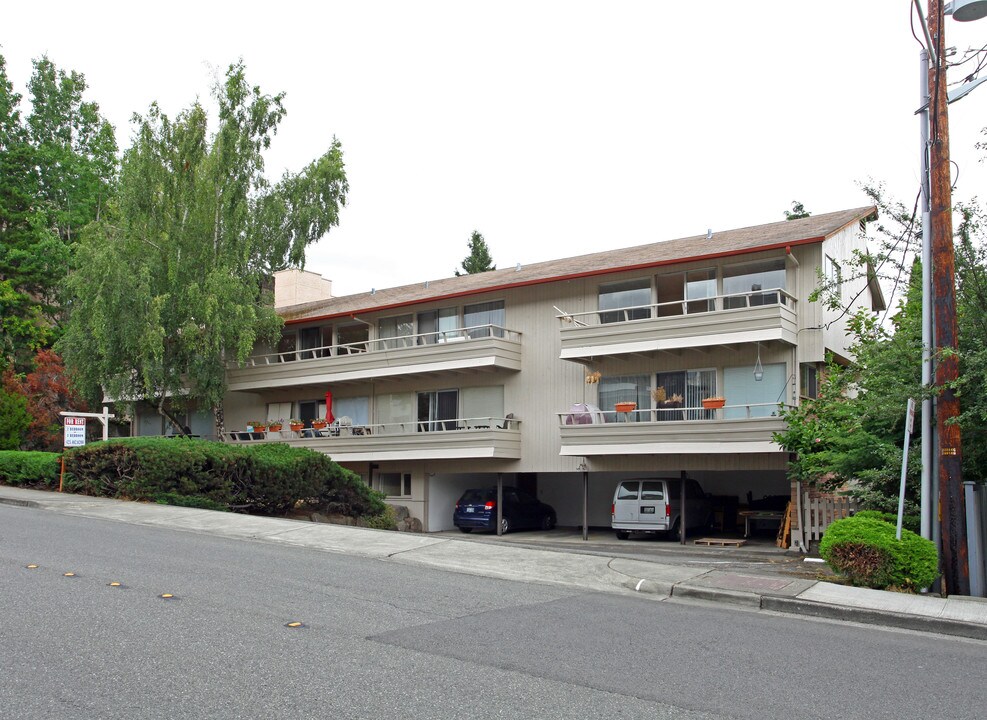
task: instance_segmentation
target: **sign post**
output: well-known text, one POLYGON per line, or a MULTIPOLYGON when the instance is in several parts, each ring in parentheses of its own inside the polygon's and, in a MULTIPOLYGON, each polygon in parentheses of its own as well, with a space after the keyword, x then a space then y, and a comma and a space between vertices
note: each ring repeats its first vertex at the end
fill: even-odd
MULTIPOLYGON (((59 413, 64 419, 64 433, 63 448, 80 447, 86 445, 86 418, 95 418, 99 420, 102 426, 102 440, 106 441, 108 437, 108 424, 110 419, 116 416, 109 413, 108 407, 104 405, 101 413, 94 413, 63 411, 59 413)), ((59 492, 63 491, 64 467, 64 452, 61 461, 61 472, 59 486, 59 492)))

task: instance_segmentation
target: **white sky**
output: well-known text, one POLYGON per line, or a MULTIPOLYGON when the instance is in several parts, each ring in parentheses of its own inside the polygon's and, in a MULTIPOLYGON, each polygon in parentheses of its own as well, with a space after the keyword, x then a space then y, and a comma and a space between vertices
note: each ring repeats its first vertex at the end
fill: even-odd
MULTIPOLYGON (((172 0, 166 3, 49 1, 6 3, 0 16, 0 47, 15 87, 23 93, 34 58, 46 53, 58 67, 85 73, 92 99, 115 126, 121 148, 130 144, 130 116, 157 100, 172 117, 198 97, 207 102, 212 79, 239 57, 246 62, 248 81, 271 93, 286 90, 287 115, 267 159, 272 179, 323 154, 334 134, 342 141, 351 191, 340 225, 309 250, 307 268, 331 278, 336 296, 450 276, 466 255, 471 231, 483 232, 498 268, 781 220, 794 199, 816 214, 868 204, 857 183, 875 178, 910 207, 918 188, 918 46, 910 31, 911 0, 710 0, 469 2, 394 1, 218 3, 172 0)), ((952 155, 959 171, 956 199, 978 194, 987 174, 974 145, 987 121, 987 90, 981 89, 950 108, 952 155)), ((947 43, 962 50, 987 44, 987 21, 963 24, 947 19, 947 43)))

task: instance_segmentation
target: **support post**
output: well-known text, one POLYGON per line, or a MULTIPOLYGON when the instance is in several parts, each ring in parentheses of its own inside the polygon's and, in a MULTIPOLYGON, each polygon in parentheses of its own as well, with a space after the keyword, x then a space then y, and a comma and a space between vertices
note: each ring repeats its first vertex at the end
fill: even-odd
POLYGON ((503 528, 502 524, 503 518, 503 473, 498 473, 497 480, 497 498, 496 502, 497 516, 497 535, 500 536, 503 534, 503 528))

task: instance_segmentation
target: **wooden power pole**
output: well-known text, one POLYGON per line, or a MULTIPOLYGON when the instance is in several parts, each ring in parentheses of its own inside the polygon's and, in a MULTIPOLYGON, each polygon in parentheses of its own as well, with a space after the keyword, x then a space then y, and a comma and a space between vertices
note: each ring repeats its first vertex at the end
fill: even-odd
POLYGON ((944 38, 944 11, 942 0, 928 0, 928 27, 934 46, 929 68, 930 124, 929 172, 932 261, 932 301, 934 324, 935 384, 940 390, 936 403, 936 422, 938 441, 936 451, 939 479, 942 556, 941 561, 946 594, 968 595, 970 591, 964 493, 961 471, 961 435, 958 420, 960 409, 953 385, 958 378, 958 338, 956 314, 955 279, 947 105, 946 48, 944 38))

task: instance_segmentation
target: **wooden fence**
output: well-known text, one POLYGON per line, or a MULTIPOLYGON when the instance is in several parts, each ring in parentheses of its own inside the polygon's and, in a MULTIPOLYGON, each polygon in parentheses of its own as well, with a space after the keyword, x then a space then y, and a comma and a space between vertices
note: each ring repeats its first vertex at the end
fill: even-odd
POLYGON ((836 495, 822 495, 807 490, 803 490, 799 486, 797 511, 799 520, 798 528, 792 527, 792 545, 803 552, 808 552, 810 543, 819 541, 828 526, 837 520, 847 517, 857 510, 857 502, 849 497, 836 495))

